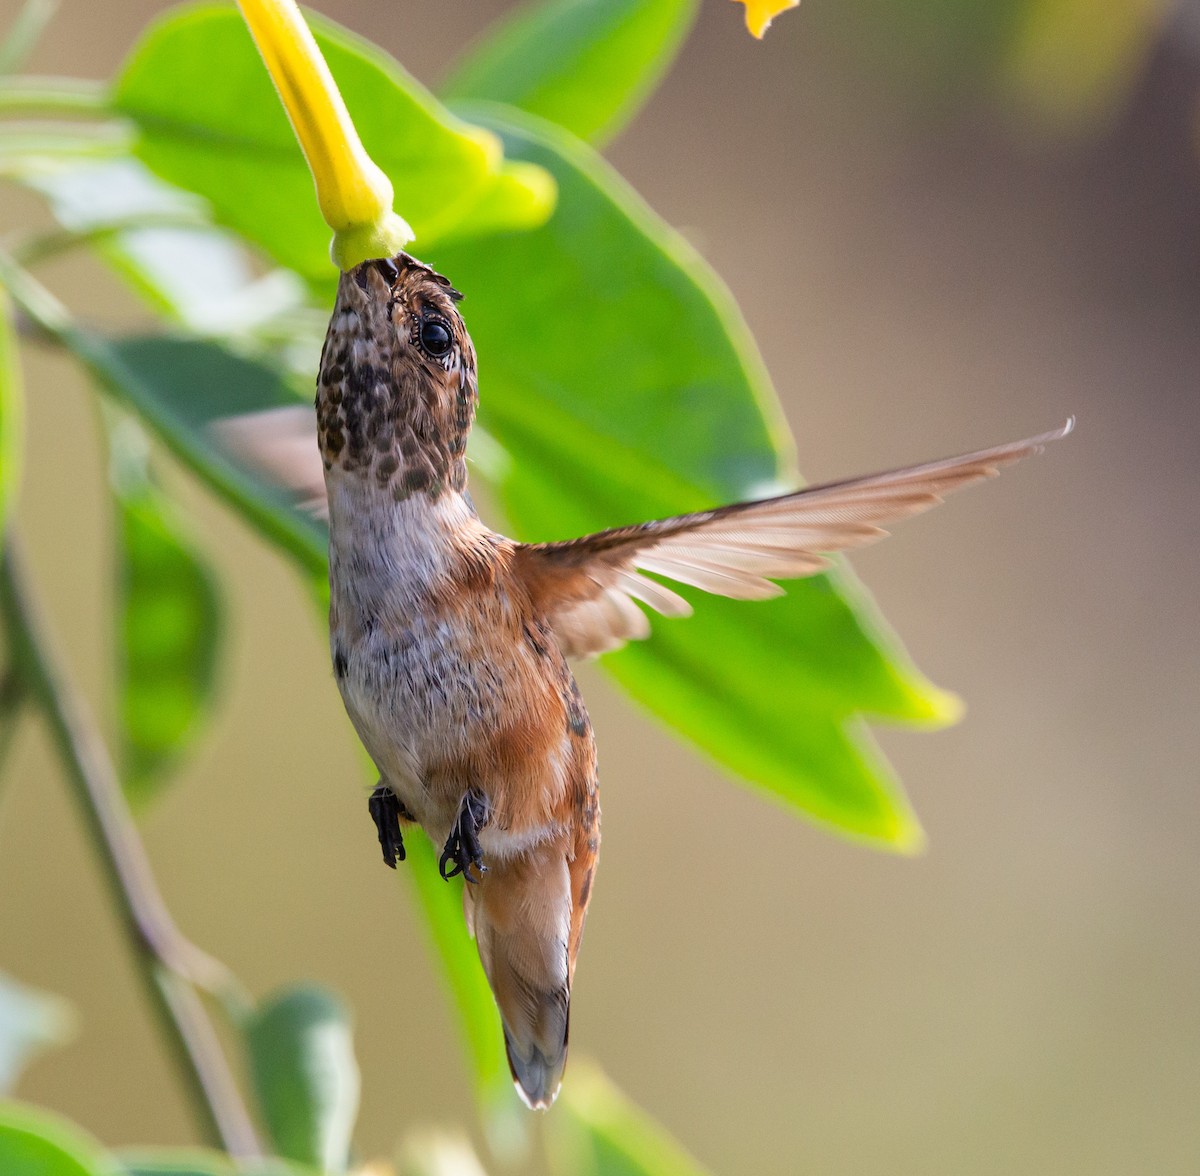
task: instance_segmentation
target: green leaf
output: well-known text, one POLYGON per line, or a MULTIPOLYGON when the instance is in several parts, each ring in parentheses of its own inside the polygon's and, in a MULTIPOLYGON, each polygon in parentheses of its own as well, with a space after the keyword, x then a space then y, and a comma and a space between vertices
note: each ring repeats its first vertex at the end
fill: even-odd
POLYGON ((94 1141, 72 1124, 56 1115, 18 1103, 0 1103, 0 1172, 5 1176, 118 1176, 119 1169, 94 1141))
POLYGON ((560 1097, 560 1111, 547 1123, 553 1172, 562 1176, 704 1176, 705 1172, 660 1125, 627 1099, 596 1067, 577 1061, 560 1097))
POLYGON ((198 333, 244 334, 272 315, 297 307, 303 300, 303 284, 285 270, 256 279, 245 250, 233 235, 208 224, 203 201, 161 181, 134 159, 122 159, 45 168, 23 177, 23 182, 43 195, 64 232, 38 240, 27 252, 36 257, 78 241, 87 242, 160 313, 198 333))
POLYGON ((298 403, 291 390, 274 367, 238 356, 216 343, 163 336, 111 340, 95 333, 75 330, 62 335, 64 343, 191 468, 262 533, 315 571, 324 573, 327 543, 325 528, 297 509, 286 493, 240 463, 223 447, 212 426, 226 417, 298 403))
POLYGON ((142 811, 163 789, 167 776, 196 736, 211 708, 221 622, 220 601, 215 578, 196 550, 177 511, 149 476, 146 439, 136 424, 126 418, 111 431, 111 477, 116 505, 117 584, 117 644, 120 757, 123 787, 134 811, 142 811))
POLYGON ((502 18, 456 67, 440 91, 448 101, 483 100, 505 103, 556 123, 584 139, 602 144, 627 124, 656 87, 679 50, 698 9, 697 0, 541 0, 502 18))
POLYGON ((9 300, 0 289, 0 538, 2 540, 6 522, 11 513, 21 478, 24 442, 23 397, 15 331, 12 321, 9 300))
POLYGON ((337 995, 312 984, 283 989, 259 1008, 244 1030, 253 1080, 264 1119, 278 1155, 331 1173, 345 1172, 358 1105, 360 1078, 353 1047, 349 1013, 337 995))
MULTIPOLYGON (((318 210, 310 174, 277 96, 241 18, 231 6, 176 8, 151 27, 126 63, 113 89, 113 106, 133 120, 140 130, 136 153, 157 174, 208 199, 217 218, 263 248, 271 257, 316 282, 328 283, 334 274, 329 258, 329 231, 318 210)), ((454 118, 382 51, 327 21, 314 19, 311 25, 368 153, 393 181, 397 207, 424 243, 454 234, 465 214, 480 202, 504 172, 501 152, 495 138, 454 118)), ((545 181, 527 188, 524 202, 510 189, 505 203, 520 225, 550 211, 545 181)), ((521 173, 510 173, 510 185, 521 189, 521 173)))
POLYGON ((221 1153, 196 1150, 148 1149, 120 1153, 117 1157, 123 1171, 130 1176, 236 1176, 236 1170, 230 1160, 221 1153))
MULTIPOLYGON (((732 299, 706 265, 589 148, 542 121, 477 106, 469 111, 503 133, 510 156, 528 159, 555 173, 561 198, 554 218, 534 233, 490 241, 486 251, 446 245, 430 258, 468 295, 463 307, 481 359, 481 420, 512 457, 500 487, 507 511, 524 539, 552 539, 718 504, 791 482, 789 445, 768 378, 732 299), (513 281, 512 274, 534 274, 537 280, 513 281)), ((790 806, 857 838, 906 851, 920 845, 921 830, 898 785, 856 717, 862 713, 931 726, 953 718, 955 701, 922 678, 847 572, 789 583, 782 599, 750 603, 696 596, 696 616, 686 621, 656 620, 652 639, 605 658, 602 663, 637 700, 727 767, 790 806)))
POLYGON ((75 1018, 72 1008, 62 999, 28 988, 0 972, 0 1093, 12 1090, 19 1075, 31 1059, 48 1046, 60 1044, 69 1038, 74 1030, 75 1018))
POLYGON ((248 1163, 239 1168, 223 1153, 196 1149, 140 1148, 122 1152, 117 1156, 122 1176, 314 1176, 312 1169, 295 1166, 274 1158, 248 1163))
POLYGON ((8 124, 0 128, 0 177, 10 177, 26 182, 31 175, 88 160, 99 160, 125 157, 132 148, 132 132, 123 124, 109 123, 92 126, 42 123, 28 128, 23 124, 8 124))
POLYGON ((117 340, 57 321, 53 308, 42 305, 45 292, 0 260, 0 278, 26 294, 21 306, 48 332, 69 350, 118 401, 135 412, 178 458, 265 537, 295 557, 309 572, 325 575, 327 539, 324 527, 296 508, 285 492, 236 460, 219 441, 212 426, 228 416, 298 403, 275 368, 234 355, 217 343, 165 336, 117 340))

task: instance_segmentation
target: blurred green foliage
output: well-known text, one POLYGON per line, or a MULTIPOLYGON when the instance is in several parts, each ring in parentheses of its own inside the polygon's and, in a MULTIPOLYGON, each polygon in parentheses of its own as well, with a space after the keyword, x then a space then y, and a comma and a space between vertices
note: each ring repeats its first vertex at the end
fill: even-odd
POLYGON ((204 719, 213 698, 221 613, 216 579, 196 551, 178 512, 153 481, 147 466, 146 440, 139 427, 124 419, 110 429, 111 477, 116 512, 115 531, 117 554, 117 630, 120 757, 124 790, 135 810, 150 802, 204 719))
POLYGON ((0 1104, 0 1171, 13 1176, 120 1176, 121 1171, 112 1157, 70 1123, 46 1112, 17 1104, 0 1104))
POLYGON ((698 9, 698 0, 610 0, 591 3, 535 3, 522 6, 470 49, 441 87, 442 97, 451 103, 485 100, 505 104, 553 122, 577 137, 599 145, 609 139, 628 122, 668 68, 687 33, 698 9))
POLYGON ((701 1176, 701 1168, 662 1128, 632 1103, 597 1069, 583 1065, 573 1076, 571 1089, 563 1094, 564 1114, 555 1120, 550 1135, 550 1144, 558 1170, 578 1176, 701 1176))
POLYGON ((836 20, 817 6, 807 15, 815 35, 825 35, 831 48, 856 60, 860 68, 906 101, 958 111, 964 101, 990 100, 997 112, 1047 136, 1078 134, 1103 126, 1130 94, 1172 7, 1166 0, 1114 0, 1099 7, 1085 0, 890 0, 845 0, 836 20))
POLYGON ((309 983, 284 990, 261 1003, 244 1029, 254 1084, 276 1154, 328 1173, 343 1173, 348 1166, 352 1131, 358 1110, 360 1079, 353 1048, 350 1016, 337 995, 309 983))

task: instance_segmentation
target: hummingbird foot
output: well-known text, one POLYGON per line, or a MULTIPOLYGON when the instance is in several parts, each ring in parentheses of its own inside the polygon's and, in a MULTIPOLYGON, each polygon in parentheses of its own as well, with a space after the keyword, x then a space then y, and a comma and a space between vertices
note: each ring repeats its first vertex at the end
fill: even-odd
POLYGON ((482 880, 471 872, 473 867, 482 874, 487 872, 487 868, 483 863, 478 834, 489 816, 489 806, 486 797, 473 787, 464 795, 455 824, 449 836, 439 860, 439 871, 446 881, 460 873, 468 883, 477 884, 482 880))
POLYGON ((404 861, 406 856, 399 819, 402 815, 406 815, 403 806, 392 790, 380 782, 369 798, 369 810, 378 832, 378 836, 385 864, 395 870, 397 861, 404 861))

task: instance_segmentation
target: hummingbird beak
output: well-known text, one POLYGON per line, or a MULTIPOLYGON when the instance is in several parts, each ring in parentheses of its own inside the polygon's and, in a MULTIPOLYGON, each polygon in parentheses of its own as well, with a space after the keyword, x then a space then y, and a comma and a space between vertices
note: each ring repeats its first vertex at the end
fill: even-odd
POLYGON ((343 272, 372 258, 390 257, 402 250, 414 237, 411 228, 392 208, 393 190, 390 180, 366 153, 326 63, 294 0, 237 0, 243 16, 279 94, 313 176, 321 214, 334 233, 330 256, 343 272))

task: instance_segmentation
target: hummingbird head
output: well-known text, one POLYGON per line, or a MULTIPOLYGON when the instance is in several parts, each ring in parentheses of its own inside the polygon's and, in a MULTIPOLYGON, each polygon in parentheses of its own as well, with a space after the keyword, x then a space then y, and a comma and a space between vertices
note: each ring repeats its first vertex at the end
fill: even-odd
POLYGON ((372 482, 399 501, 420 493, 435 498, 448 489, 461 491, 466 485, 465 449, 478 398, 474 349, 456 305, 461 296, 440 273, 402 252, 393 258, 368 261, 341 275, 336 302, 322 354, 316 400, 320 446, 326 471, 338 470, 372 482))

